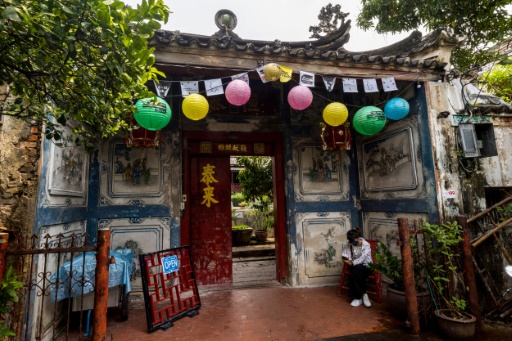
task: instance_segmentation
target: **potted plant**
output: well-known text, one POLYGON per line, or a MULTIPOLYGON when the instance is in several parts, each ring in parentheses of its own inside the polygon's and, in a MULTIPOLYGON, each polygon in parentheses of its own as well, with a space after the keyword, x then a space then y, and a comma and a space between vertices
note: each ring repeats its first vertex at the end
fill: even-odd
POLYGON ((232 242, 233 246, 244 246, 250 244, 251 239, 253 231, 253 230, 250 226, 246 225, 235 225, 233 226, 232 227, 232 242))
POLYGON ((435 311, 434 312, 440 332, 451 339, 470 339, 475 335, 476 318, 466 311, 466 302, 464 298, 466 290, 462 277, 462 268, 459 263, 460 253, 457 249, 462 241, 462 229, 456 221, 437 225, 424 222, 423 228, 431 258, 430 263, 429 287, 434 298, 435 311))
MULTIPOLYGON (((393 282, 388 286, 386 298, 392 314, 403 319, 407 317, 407 304, 405 296, 405 290, 403 268, 402 261, 390 251, 386 244, 379 242, 377 246, 377 252, 375 255, 375 262, 369 264, 370 269, 381 273, 393 282)), ((429 308, 431 301, 430 295, 426 288, 423 275, 426 268, 424 262, 416 262, 414 265, 414 272, 416 287, 418 306, 420 310, 429 308)), ((416 248, 413 242, 411 247, 416 248)))
POLYGON ((255 210, 252 216, 252 225, 256 230, 255 236, 258 241, 266 241, 268 234, 268 228, 273 226, 273 212, 271 208, 273 200, 273 193, 272 162, 271 158, 262 156, 242 156, 237 159, 238 164, 243 167, 237 177, 240 183, 243 196, 251 205, 255 210))
POLYGON ((273 227, 274 221, 273 211, 268 210, 268 205, 264 209, 260 208, 252 212, 251 216, 251 225, 256 229, 255 236, 257 242, 265 242, 268 237, 268 232, 269 228, 273 227))

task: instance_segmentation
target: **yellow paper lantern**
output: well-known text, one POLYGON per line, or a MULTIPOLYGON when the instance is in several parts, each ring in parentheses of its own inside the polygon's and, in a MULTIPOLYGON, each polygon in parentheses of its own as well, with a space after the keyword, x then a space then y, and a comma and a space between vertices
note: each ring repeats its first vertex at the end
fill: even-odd
POLYGON ((323 111, 323 118, 325 122, 331 126, 339 126, 347 120, 348 116, 348 111, 347 107, 343 104, 338 102, 333 102, 326 106, 323 111))
POLYGON ((263 71, 265 76, 268 81, 276 81, 280 79, 281 75, 281 69, 278 64, 274 63, 271 63, 266 65, 263 71))
POLYGON ((199 120, 204 118, 207 114, 209 110, 209 104, 205 97, 199 94, 190 94, 183 100, 182 105, 182 111, 186 117, 192 120, 199 120))

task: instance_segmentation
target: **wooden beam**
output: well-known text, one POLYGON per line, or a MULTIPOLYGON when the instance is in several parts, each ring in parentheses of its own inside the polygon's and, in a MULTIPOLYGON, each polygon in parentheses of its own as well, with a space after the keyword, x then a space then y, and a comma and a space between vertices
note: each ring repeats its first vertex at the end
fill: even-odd
POLYGON ((472 247, 475 247, 482 243, 485 240, 508 224, 512 222, 512 217, 504 221, 498 225, 493 229, 489 231, 485 234, 472 241, 472 247))

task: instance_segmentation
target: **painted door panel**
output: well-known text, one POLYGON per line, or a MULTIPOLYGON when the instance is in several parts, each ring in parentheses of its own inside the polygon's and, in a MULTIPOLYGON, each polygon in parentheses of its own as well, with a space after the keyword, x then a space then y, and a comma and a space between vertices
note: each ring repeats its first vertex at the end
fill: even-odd
POLYGON ((190 162, 190 234, 191 252, 197 283, 201 285, 220 284, 227 284, 232 282, 232 243, 230 185, 230 173, 229 156, 217 157, 191 157, 190 162))

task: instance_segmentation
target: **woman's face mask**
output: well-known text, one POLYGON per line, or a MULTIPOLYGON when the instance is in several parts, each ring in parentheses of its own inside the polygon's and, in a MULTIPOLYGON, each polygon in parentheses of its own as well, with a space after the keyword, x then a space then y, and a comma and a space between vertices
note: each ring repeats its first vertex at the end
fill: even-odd
POLYGON ((349 243, 355 246, 359 245, 358 244, 358 241, 356 240, 350 240, 349 243))

